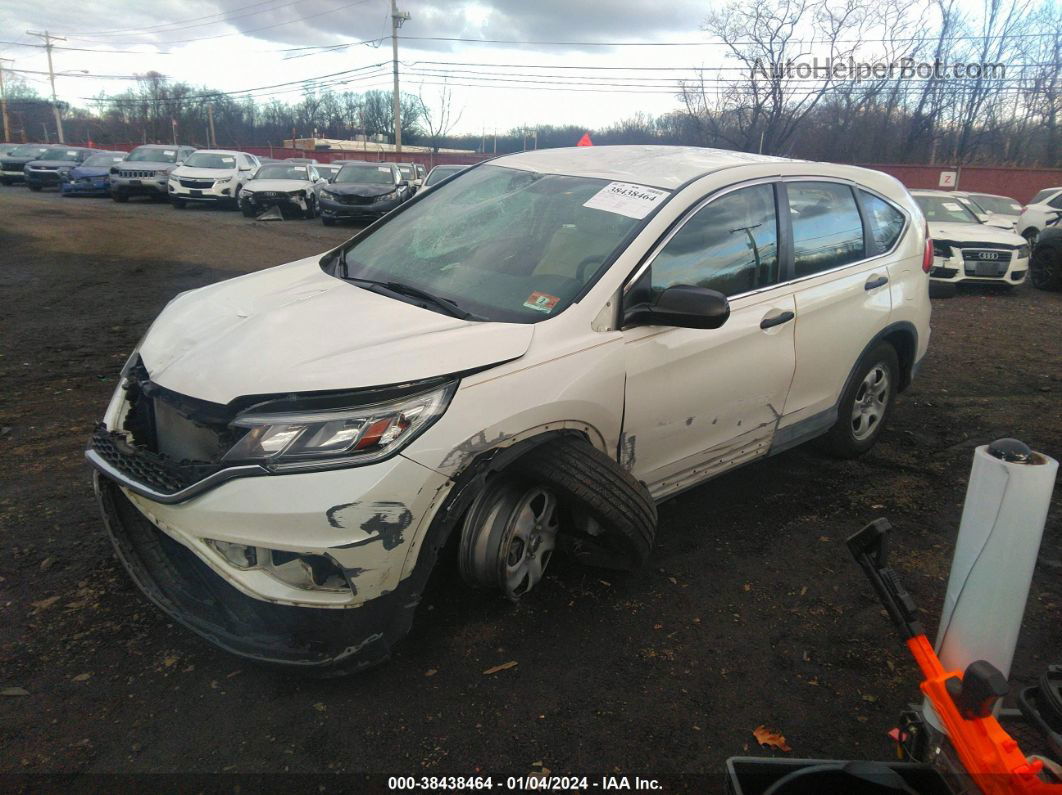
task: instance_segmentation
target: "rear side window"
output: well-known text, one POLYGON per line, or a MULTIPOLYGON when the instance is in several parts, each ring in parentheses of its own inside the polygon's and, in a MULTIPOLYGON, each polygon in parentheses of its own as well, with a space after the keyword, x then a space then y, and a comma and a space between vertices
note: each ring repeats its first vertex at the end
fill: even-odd
POLYGON ((1060 193, 1048 202, 1049 206, 1057 209, 1062 208, 1062 193, 1060 193))
POLYGON ((1037 193, 1029 203, 1034 204, 1040 203, 1046 201, 1055 191, 1052 189, 1041 190, 1041 191, 1037 193))
POLYGON ((852 190, 847 185, 825 182, 792 182, 787 184, 790 216, 792 220, 795 276, 800 277, 810 275, 842 266, 865 258, 862 223, 852 190))
POLYGON ((885 201, 874 195, 861 190, 860 195, 864 210, 867 214, 871 237, 867 247, 867 255, 872 256, 889 251, 896 243, 904 227, 904 216, 900 211, 885 201))
POLYGON ((653 260, 651 282, 653 298, 669 286, 688 285, 709 288, 731 296, 776 283, 778 279, 778 245, 777 222, 773 186, 759 185, 733 191, 711 202, 696 213, 671 239, 653 260))

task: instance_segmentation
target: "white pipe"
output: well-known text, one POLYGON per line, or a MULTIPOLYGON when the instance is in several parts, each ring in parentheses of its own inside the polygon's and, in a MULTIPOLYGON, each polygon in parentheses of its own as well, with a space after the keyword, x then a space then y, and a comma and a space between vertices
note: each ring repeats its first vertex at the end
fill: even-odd
MULTIPOLYGON (((1059 463, 1014 440, 1005 439, 976 448, 936 643, 937 652, 945 669, 963 671, 973 661, 986 660, 1008 677, 1021 626, 1059 463)), ((937 729, 944 729, 927 701, 924 706, 926 717, 937 729)))

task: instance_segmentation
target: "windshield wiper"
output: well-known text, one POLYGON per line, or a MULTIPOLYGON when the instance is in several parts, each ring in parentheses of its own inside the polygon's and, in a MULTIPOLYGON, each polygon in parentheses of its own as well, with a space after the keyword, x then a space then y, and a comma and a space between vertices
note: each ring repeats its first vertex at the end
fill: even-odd
POLYGON ((415 286, 396 281, 382 281, 348 277, 348 280, 370 289, 375 288, 382 288, 389 292, 417 299, 426 302, 452 316, 466 320, 484 320, 484 318, 461 308, 456 302, 451 299, 435 295, 415 286))

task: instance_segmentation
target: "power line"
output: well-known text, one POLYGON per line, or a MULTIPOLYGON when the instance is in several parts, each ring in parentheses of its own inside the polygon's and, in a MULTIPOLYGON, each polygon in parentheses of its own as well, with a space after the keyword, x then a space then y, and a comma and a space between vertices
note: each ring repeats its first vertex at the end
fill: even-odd
MULTIPOLYGON (((720 41, 687 42, 605 41, 562 41, 495 39, 479 39, 458 37, 401 36, 403 40, 435 41, 505 45, 521 45, 591 47, 678 47, 701 46, 733 46, 756 45, 763 43, 754 40, 726 42, 720 41)), ((951 42, 964 40, 991 41, 1015 38, 1051 37, 1061 35, 1054 32, 1022 33, 956 36, 946 36, 945 40, 951 42)), ((812 39, 808 40, 788 39, 785 44, 865 44, 869 42, 865 38, 847 40, 812 39)), ((917 37, 890 38, 888 43, 909 42, 936 42, 940 37, 933 35, 917 37)))

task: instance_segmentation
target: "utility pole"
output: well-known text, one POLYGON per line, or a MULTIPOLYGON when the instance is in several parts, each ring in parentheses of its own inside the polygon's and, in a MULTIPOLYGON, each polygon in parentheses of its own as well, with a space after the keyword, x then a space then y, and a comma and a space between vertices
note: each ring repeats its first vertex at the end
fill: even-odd
POLYGON ((3 128, 4 141, 9 142, 12 140, 10 136, 10 129, 8 113, 6 101, 6 93, 3 81, 3 61, 13 62, 13 59, 0 58, 0 108, 2 108, 3 128))
POLYGON ((401 104, 399 88, 398 37, 398 31, 404 22, 410 19, 410 14, 406 12, 399 12, 397 8, 397 0, 391 0, 392 38, 393 60, 393 107, 395 151, 396 155, 400 155, 402 150, 401 131, 401 104))
POLYGON ((209 146, 212 148, 216 148, 216 141, 214 123, 212 104, 208 104, 207 109, 209 128, 209 146))
POLYGON ((53 104, 53 110, 57 129, 58 143, 65 143, 62 121, 57 99, 54 79, 55 77, 52 60, 52 41, 66 41, 66 37, 61 37, 51 36, 46 29, 43 33, 30 31, 26 31, 27 34, 39 37, 44 40, 47 57, 53 104))

